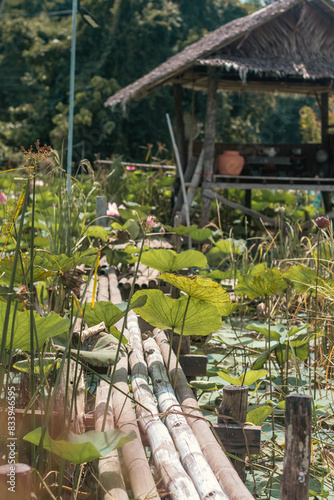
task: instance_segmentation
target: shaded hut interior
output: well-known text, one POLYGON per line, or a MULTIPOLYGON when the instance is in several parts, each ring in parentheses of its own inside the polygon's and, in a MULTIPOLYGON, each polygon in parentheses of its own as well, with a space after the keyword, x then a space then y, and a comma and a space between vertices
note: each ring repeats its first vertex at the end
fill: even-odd
MULTIPOLYGON (((207 97, 204 144, 195 143, 192 148, 191 156, 198 157, 203 147, 202 192, 203 196, 202 225, 209 219, 210 196, 214 189, 234 187, 249 191, 254 188, 307 189, 320 189, 324 197, 325 208, 328 213, 332 209, 331 194, 334 189, 334 142, 331 127, 328 123, 328 96, 334 93, 334 2, 330 0, 279 0, 251 15, 237 19, 219 28, 175 55, 146 75, 108 99, 106 105, 114 106, 118 104, 125 106, 130 100, 144 97, 162 85, 172 85, 175 99, 175 122, 178 147, 183 169, 191 164, 185 139, 185 130, 182 103, 182 88, 207 92, 207 97), (321 118, 321 143, 317 144, 249 144, 224 144, 216 142, 216 129, 217 95, 218 91, 265 92, 296 94, 315 97, 319 105, 321 118), (245 159, 245 166, 239 176, 220 175, 216 170, 216 157, 227 149, 238 150, 245 159), (265 154, 271 147, 276 149, 274 155, 265 154)), ((250 194, 246 203, 250 204, 250 194)))

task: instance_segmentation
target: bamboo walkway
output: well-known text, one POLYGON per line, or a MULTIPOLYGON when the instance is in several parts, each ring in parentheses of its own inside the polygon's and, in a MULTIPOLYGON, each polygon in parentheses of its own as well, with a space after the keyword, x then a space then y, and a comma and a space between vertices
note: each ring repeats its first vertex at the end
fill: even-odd
MULTIPOLYGON (((126 432, 135 431, 136 439, 126 444, 119 451, 114 451, 99 461, 99 478, 103 500, 125 500, 132 498, 144 500, 163 498, 173 500, 221 499, 234 500, 248 500, 253 498, 229 460, 213 433, 210 424, 203 416, 181 366, 178 366, 175 393, 172 387, 176 365, 176 357, 172 351, 168 373, 166 369, 170 345, 164 332, 156 329, 150 335, 140 332, 137 316, 130 310, 124 332, 128 340, 127 353, 122 351, 115 370, 114 383, 110 393, 109 384, 103 381, 97 386, 94 415, 94 420, 86 413, 83 420, 80 412, 72 418, 72 427, 82 420, 86 421, 86 429, 93 428, 98 430, 116 428, 126 432), (129 389, 130 380, 132 395, 129 389)), ((114 269, 105 264, 101 267, 96 294, 96 301, 106 300, 116 304, 122 301, 119 283, 114 269)), ((93 291, 91 285, 86 292, 86 301, 91 302, 93 291)), ((122 328, 122 322, 118 322, 117 328, 122 328)), ((78 397, 82 399, 82 390, 78 397)), ((100 325, 95 330, 102 330, 100 325)))

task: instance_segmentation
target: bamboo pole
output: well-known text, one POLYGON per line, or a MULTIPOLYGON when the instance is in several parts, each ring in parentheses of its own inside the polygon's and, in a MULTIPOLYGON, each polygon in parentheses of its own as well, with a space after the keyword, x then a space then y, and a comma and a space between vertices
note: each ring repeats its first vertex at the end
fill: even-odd
POLYGON ((173 441, 166 427, 160 419, 159 413, 150 388, 148 384, 148 378, 147 365, 144 358, 140 332, 132 328, 129 335, 132 349, 129 359, 131 370, 131 381, 134 398, 141 404, 136 406, 136 412, 138 419, 139 425, 151 448, 153 460, 161 478, 165 489, 172 500, 195 500, 200 498, 191 480, 180 463, 179 455, 175 448, 173 441))
POLYGON ((311 405, 311 397, 306 395, 298 394, 293 394, 286 397, 286 407, 285 414, 286 418, 285 429, 286 436, 285 441, 285 451, 283 467, 283 473, 281 485, 281 500, 308 500, 309 496, 309 483, 310 465, 311 443, 312 410, 311 405))
POLYGON ((165 414, 165 421, 169 432, 180 455, 181 462, 184 468, 191 478, 201 499, 215 499, 228 500, 228 498, 221 488, 217 480, 203 454, 196 438, 187 422, 185 417, 180 410, 180 406, 175 396, 167 374, 159 348, 154 339, 150 338, 143 342, 145 355, 152 381, 154 390, 160 411, 165 414))
MULTIPOLYGON (((230 500, 251 500, 253 497, 244 484, 222 449, 211 430, 210 423, 204 419, 197 402, 180 365, 178 369, 176 389, 176 394, 186 416, 188 424, 190 425, 211 468, 218 480, 223 490, 230 500)), ((169 345, 167 337, 163 331, 155 329, 153 333, 162 353, 166 366, 169 354, 169 345)), ((170 375, 173 382, 176 365, 176 356, 172 351, 170 362, 170 375)))
MULTIPOLYGON (((108 500, 112 499, 119 500, 128 500, 128 496, 122 474, 118 451, 113 449, 109 454, 104 457, 99 459, 98 470, 99 468, 99 478, 103 492, 104 492, 103 499, 108 500)), ((110 401, 107 409, 106 408, 106 402, 108 398, 109 388, 109 384, 103 381, 102 380, 97 388, 96 397, 94 417, 95 415, 95 429, 101 431, 102 431, 105 411, 107 410, 107 414, 104 430, 114 429, 114 417, 111 403, 110 401)))
POLYGON ((102 275, 100 275, 98 279, 99 286, 98 289, 97 300, 100 301, 109 301, 109 283, 108 276, 102 275))
POLYGON ((128 383, 128 358, 124 355, 117 364, 112 392, 112 402, 114 410, 115 420, 115 425, 121 430, 125 432, 135 431, 137 438, 122 447, 122 454, 125 466, 127 470, 134 498, 155 500, 159 499, 155 484, 141 439, 135 413, 131 404, 131 400, 119 391, 117 389, 128 395, 130 394, 128 383))
POLYGON ((52 438, 55 439, 65 430, 70 429, 73 433, 81 434, 85 432, 85 386, 82 371, 79 364, 71 359, 69 367, 67 358, 64 363, 64 367, 61 374, 59 386, 54 405, 54 411, 60 415, 58 419, 54 422, 49 430, 52 438))

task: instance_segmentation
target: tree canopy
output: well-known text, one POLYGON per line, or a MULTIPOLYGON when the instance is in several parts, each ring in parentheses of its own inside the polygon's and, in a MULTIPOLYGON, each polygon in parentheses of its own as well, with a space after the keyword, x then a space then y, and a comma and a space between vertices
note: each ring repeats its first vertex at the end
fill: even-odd
MULTIPOLYGON (((74 125, 74 159, 79 160, 82 154, 92 160, 97 153, 103 158, 122 153, 128 159, 144 160, 148 144, 169 143, 168 132, 165 120, 166 112, 173 114, 174 107, 172 93, 169 88, 162 88, 143 100, 129 104, 125 118, 120 111, 114 112, 104 106, 105 100, 120 88, 134 81, 183 48, 211 31, 235 18, 246 15, 262 6, 260 1, 244 3, 239 0, 101 0, 84 0, 80 3, 100 22, 100 29, 93 29, 78 14, 77 25, 74 125)), ((30 145, 39 139, 57 149, 66 148, 68 127, 71 32, 71 1, 7 0, 1 3, 2 9, 0 20, 0 160, 4 161, 11 152, 30 145)), ((218 115, 219 129, 217 138, 227 141, 238 140, 261 140, 261 133, 277 110, 277 98, 269 97, 224 94, 221 98, 221 106, 218 115)), ((287 139, 287 130, 296 135, 296 124, 290 115, 299 120, 299 111, 303 104, 298 100, 289 100, 289 119, 282 122, 280 139, 287 139)), ((197 94, 194 102, 199 121, 204 119, 204 96, 197 94)), ((191 110, 192 91, 185 91, 185 107, 191 110)))

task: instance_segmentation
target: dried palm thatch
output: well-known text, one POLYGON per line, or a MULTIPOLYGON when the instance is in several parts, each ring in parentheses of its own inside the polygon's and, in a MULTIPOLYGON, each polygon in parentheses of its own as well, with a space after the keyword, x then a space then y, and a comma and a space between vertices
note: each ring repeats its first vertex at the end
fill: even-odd
POLYGON ((236 90, 246 85, 246 76, 249 90, 276 90, 307 93, 311 90, 330 91, 334 74, 334 3, 330 0, 277 0, 276 2, 250 15, 235 20, 219 28, 188 47, 162 64, 146 75, 109 98, 106 102, 106 106, 114 106, 120 102, 123 106, 129 101, 141 98, 163 85, 176 83, 199 90, 207 89, 207 66, 220 66, 220 75, 219 90, 236 90))

